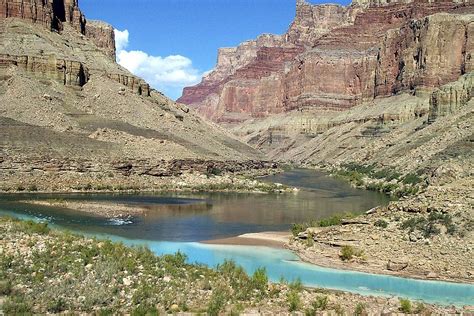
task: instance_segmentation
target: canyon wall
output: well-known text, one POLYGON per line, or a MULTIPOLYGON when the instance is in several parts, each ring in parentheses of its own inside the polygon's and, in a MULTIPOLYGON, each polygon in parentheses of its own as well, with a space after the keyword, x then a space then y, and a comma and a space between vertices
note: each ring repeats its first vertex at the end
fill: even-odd
MULTIPOLYGON (((120 68, 114 67, 101 68, 98 64, 103 64, 103 55, 107 56, 106 64, 115 61, 115 47, 114 28, 109 24, 99 21, 87 21, 78 6, 78 0, 0 0, 0 36, 5 47, 0 50, 0 80, 5 80, 11 77, 14 72, 18 72, 41 79, 53 80, 64 85, 82 87, 87 83, 92 74, 105 75, 129 88, 138 95, 150 96, 151 91, 150 87, 143 79, 139 78, 120 68), (35 47, 39 37, 25 38, 20 46, 10 44, 17 41, 13 38, 3 38, 5 33, 13 33, 15 28, 20 27, 14 23, 17 19, 44 28, 47 32, 51 31, 63 37, 66 25, 81 34, 76 40, 90 41, 99 51, 94 53, 97 57, 89 58, 78 58, 75 53, 67 52, 60 54, 55 53, 52 45, 35 47)), ((69 48, 73 43, 65 41, 64 45, 69 48)))
POLYGON ((216 69, 204 78, 200 84, 183 89, 183 96, 177 101, 196 107, 200 113, 218 122, 240 122, 252 117, 261 117, 307 107, 329 110, 345 110, 375 98, 389 96, 403 91, 430 90, 455 80, 472 69, 474 5, 464 1, 402 1, 387 3, 380 1, 357 1, 347 7, 335 5, 313 5, 298 0, 295 19, 285 34, 260 46, 245 44, 234 49, 230 48, 220 51, 216 69))
POLYGON ((25 20, 32 23, 40 24, 54 31, 61 32, 64 27, 64 23, 67 23, 77 31, 91 39, 98 47, 103 49, 106 54, 115 59, 115 44, 113 27, 103 22, 97 21, 87 21, 79 7, 78 0, 0 0, 0 19, 11 18, 17 18, 25 20))
POLYGON ((116 56, 115 37, 114 28, 110 25, 101 21, 87 20, 86 29, 85 35, 94 42, 95 45, 103 50, 105 54, 109 56, 115 60, 116 56))
POLYGON ((14 17, 24 19, 33 23, 38 23, 57 31, 62 31, 62 23, 68 23, 84 35, 85 31, 86 20, 79 8, 77 0, 0 0, 0 17, 5 18, 14 17))

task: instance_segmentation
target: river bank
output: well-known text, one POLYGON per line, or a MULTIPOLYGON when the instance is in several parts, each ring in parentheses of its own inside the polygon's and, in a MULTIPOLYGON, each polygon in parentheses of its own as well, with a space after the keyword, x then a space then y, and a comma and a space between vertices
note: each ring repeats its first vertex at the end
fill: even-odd
POLYGON ((374 273, 380 273, 414 278, 455 282, 474 283, 474 250, 472 246, 474 239, 472 221, 473 216, 472 199, 474 192, 469 181, 462 179, 440 186, 431 185, 420 193, 391 202, 388 206, 378 207, 365 214, 330 227, 310 227, 300 232, 287 246, 303 260, 313 264, 374 273), (348 257, 344 259, 344 251, 349 252, 348 257))
POLYGON ((365 296, 337 291, 304 288, 297 282, 276 284, 269 282, 263 270, 249 277, 230 261, 213 270, 197 265, 186 264, 182 255, 156 257, 146 250, 129 248, 119 244, 76 236, 48 229, 46 225, 0 218, 0 243, 2 251, 0 270, 1 281, 2 309, 6 314, 17 313, 103 312, 115 313, 160 312, 174 313, 185 312, 207 312, 213 316, 219 313, 288 314, 297 311, 312 313, 326 312, 335 314, 364 313, 372 314, 409 312, 447 314, 460 313, 464 309, 412 302, 394 297, 381 297, 365 296))

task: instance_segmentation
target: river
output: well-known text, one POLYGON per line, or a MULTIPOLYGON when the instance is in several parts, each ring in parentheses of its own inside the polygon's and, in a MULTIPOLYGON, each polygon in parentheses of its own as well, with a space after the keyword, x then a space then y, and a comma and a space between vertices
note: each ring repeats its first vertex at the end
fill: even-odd
POLYGON ((282 277, 288 280, 300 278, 304 285, 348 291, 361 294, 387 296, 395 295, 438 304, 474 305, 474 285, 418 280, 325 268, 303 263, 290 251, 265 247, 251 246, 214 245, 199 243, 202 241, 237 236, 241 234, 265 231, 288 230, 292 223, 300 222, 327 217, 337 213, 365 211, 375 206, 389 203, 389 198, 383 194, 353 188, 346 183, 313 170, 295 169, 283 173, 267 177, 262 180, 300 187, 298 193, 276 194, 215 193, 105 194, 10 194, 0 195, 0 214, 48 222, 53 226, 92 236, 119 241, 129 245, 146 245, 157 254, 174 253, 179 250, 187 255, 189 261, 203 263, 212 267, 226 259, 233 259, 249 273, 260 267, 265 267, 271 280, 276 282, 282 277), (61 199, 112 202, 146 207, 147 211, 141 215, 122 220, 113 220, 93 215, 55 207, 33 205, 20 202, 30 199, 61 199))

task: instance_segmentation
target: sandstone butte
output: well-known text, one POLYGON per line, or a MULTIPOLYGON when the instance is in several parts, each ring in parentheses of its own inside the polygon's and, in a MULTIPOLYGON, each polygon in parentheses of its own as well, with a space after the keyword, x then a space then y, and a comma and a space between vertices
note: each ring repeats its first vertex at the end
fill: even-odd
POLYGON ((201 83, 184 89, 182 96, 178 101, 196 108, 204 116, 218 122, 242 122, 248 119, 266 117, 273 114, 306 108, 343 111, 377 98, 390 96, 406 91, 432 90, 452 81, 473 70, 473 60, 471 56, 474 48, 472 15, 474 7, 471 1, 424 1, 364 1, 356 0, 348 7, 332 4, 314 5, 298 0, 296 6, 296 17, 285 34, 281 35, 264 34, 253 40, 245 42, 234 48, 223 48, 219 50, 217 64, 214 70, 203 78, 201 83))

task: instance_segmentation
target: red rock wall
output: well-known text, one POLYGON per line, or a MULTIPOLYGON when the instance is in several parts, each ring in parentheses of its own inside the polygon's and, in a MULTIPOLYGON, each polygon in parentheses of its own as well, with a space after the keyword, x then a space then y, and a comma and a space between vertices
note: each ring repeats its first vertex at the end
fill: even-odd
POLYGON ((115 39, 114 28, 110 25, 103 22, 99 21, 88 20, 86 26, 86 36, 92 40, 95 44, 95 45, 103 50, 105 54, 109 56, 115 60, 116 56, 115 39))
POLYGON ((240 121, 252 116, 259 117, 303 107, 317 107, 336 110, 343 110, 379 96, 388 96, 403 90, 418 88, 430 89, 455 80, 461 75, 473 69, 472 57, 474 30, 472 18, 463 13, 474 13, 474 4, 443 1, 432 3, 417 1, 407 4, 356 4, 347 8, 334 5, 314 6, 299 0, 295 20, 284 37, 285 42, 278 47, 258 47, 251 61, 226 76, 221 72, 217 75, 211 74, 195 87, 185 88, 179 101, 197 107, 200 112, 216 121, 240 121), (440 15, 424 18, 439 12, 449 12, 453 14, 440 15), (336 20, 342 21, 337 25, 336 20))
POLYGON ((69 23, 77 30, 83 34, 85 33, 85 25, 86 21, 78 6, 77 0, 0 0, 0 18, 5 18, 14 17, 24 19, 30 22, 42 24, 44 26, 58 31, 62 30, 62 23, 69 23))

